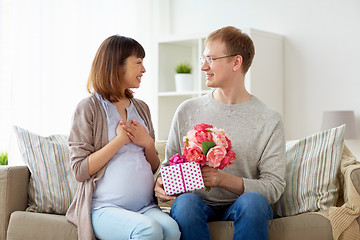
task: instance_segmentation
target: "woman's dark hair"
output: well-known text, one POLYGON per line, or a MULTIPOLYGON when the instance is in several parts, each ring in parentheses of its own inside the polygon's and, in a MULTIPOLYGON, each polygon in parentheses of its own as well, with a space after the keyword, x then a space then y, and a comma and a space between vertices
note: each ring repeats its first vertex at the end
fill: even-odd
POLYGON ((123 67, 127 58, 131 56, 135 56, 138 58, 145 58, 145 53, 144 48, 135 40, 131 38, 118 35, 113 35, 104 40, 97 52, 93 61, 87 84, 87 88, 88 92, 92 92, 92 89, 103 96, 103 97, 111 102, 115 102, 125 97, 129 98, 133 98, 133 93, 130 89, 126 89, 123 93, 121 86, 122 78, 124 74, 124 70, 123 67))

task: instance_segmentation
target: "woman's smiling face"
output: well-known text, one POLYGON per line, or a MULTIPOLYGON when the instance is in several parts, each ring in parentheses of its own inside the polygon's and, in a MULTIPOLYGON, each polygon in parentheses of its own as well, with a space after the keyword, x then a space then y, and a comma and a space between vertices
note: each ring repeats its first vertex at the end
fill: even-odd
POLYGON ((133 55, 127 58, 123 67, 124 71, 124 75, 123 79, 122 84, 124 90, 130 88, 139 88, 141 81, 141 79, 146 70, 143 65, 143 58, 139 58, 133 55))

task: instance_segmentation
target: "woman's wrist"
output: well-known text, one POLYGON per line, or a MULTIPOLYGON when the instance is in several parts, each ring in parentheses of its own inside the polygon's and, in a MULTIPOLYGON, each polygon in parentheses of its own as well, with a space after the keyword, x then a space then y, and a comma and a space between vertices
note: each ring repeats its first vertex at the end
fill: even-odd
POLYGON ((129 142, 131 141, 127 139, 125 139, 129 137, 125 136, 118 135, 112 140, 116 142, 116 144, 120 146, 120 148, 124 145, 128 143, 129 142))
POLYGON ((143 147, 147 150, 151 150, 154 149, 155 151, 155 145, 154 141, 150 136, 150 140, 145 143, 147 144, 143 147))

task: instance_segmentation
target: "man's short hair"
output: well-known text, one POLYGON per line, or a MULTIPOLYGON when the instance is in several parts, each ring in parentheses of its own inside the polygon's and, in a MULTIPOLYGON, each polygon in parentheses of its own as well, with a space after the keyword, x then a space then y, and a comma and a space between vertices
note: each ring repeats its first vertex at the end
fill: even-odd
POLYGON ((255 50, 253 42, 249 36, 245 33, 244 33, 239 29, 232 26, 228 26, 217 30, 209 34, 205 41, 205 45, 206 44, 215 40, 219 40, 225 43, 227 53, 225 54, 231 55, 236 54, 241 55, 243 59, 242 68, 244 73, 246 73, 250 67, 252 63, 255 54, 255 50))

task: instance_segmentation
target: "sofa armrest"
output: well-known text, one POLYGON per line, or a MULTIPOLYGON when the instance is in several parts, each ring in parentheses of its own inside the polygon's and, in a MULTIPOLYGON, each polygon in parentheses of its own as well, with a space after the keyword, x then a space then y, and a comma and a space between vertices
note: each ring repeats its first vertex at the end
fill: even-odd
POLYGON ((350 176, 355 188, 359 194, 360 196, 360 169, 357 169, 353 171, 350 176))
MULTIPOLYGON (((357 169, 355 170, 351 173, 351 179, 355 187, 355 188, 360 195, 360 169, 357 169)), ((357 218, 357 219, 359 226, 360 229, 360 217, 357 218)))
POLYGON ((26 166, 0 166, 0 239, 6 239, 6 234, 11 213, 18 210, 23 211, 25 210, 28 204, 28 193, 29 171, 26 166))

